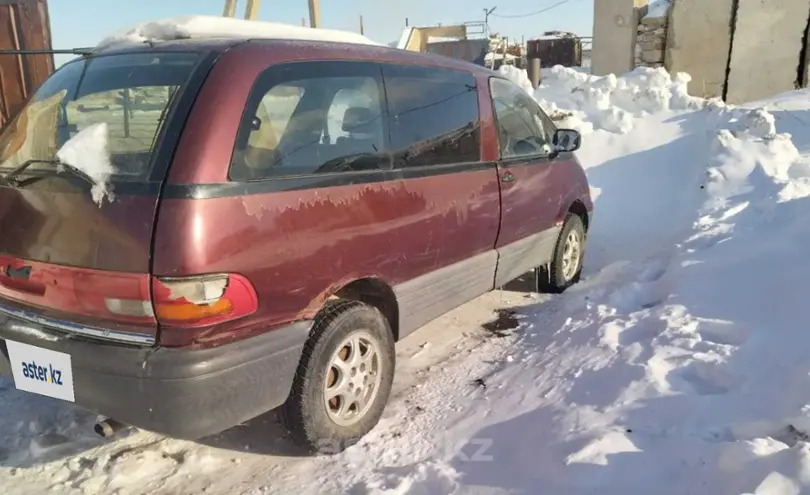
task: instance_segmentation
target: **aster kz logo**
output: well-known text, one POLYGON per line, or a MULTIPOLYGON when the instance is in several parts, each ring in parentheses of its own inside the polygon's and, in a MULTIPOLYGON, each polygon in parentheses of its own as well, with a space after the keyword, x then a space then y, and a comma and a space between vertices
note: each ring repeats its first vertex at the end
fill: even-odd
POLYGON ((29 363, 22 362, 23 375, 27 378, 35 380, 54 384, 55 385, 62 385, 62 371, 53 367, 52 365, 44 366, 40 366, 35 362, 33 361, 29 363))
POLYGON ((23 266, 18 268, 14 268, 10 265, 6 265, 2 270, 5 275, 9 277, 14 278, 29 279, 31 275, 32 266, 23 266))

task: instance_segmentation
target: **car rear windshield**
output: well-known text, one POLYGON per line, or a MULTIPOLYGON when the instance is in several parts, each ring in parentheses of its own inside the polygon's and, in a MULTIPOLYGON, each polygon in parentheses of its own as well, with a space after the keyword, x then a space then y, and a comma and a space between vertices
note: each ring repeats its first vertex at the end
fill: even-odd
MULTIPOLYGON (((83 129, 102 123, 106 123, 108 152, 115 171, 111 180, 122 181, 139 181, 149 179, 153 158, 162 129, 176 96, 182 91, 200 58, 197 53, 146 53, 99 56, 70 62, 57 71, 42 85, 23 110, 0 133, 0 175, 6 170, 12 170, 30 160, 52 160, 62 145, 83 129)), ((47 163, 30 166, 28 172, 33 173, 54 166, 47 163)))

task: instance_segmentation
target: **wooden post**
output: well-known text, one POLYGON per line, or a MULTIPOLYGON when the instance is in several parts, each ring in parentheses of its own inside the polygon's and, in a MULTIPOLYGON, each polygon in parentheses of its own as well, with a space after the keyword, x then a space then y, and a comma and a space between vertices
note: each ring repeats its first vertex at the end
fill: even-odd
POLYGON ((319 0, 308 0, 309 10, 310 23, 310 27, 315 28, 320 27, 320 17, 319 0))
POLYGON ((228 17, 234 17, 235 15, 237 0, 225 0, 224 10, 223 12, 223 16, 228 17))
POLYGON ((363 35, 364 35, 364 31, 363 16, 361 15, 359 16, 360 28, 360 34, 363 35))
POLYGON ((247 3, 245 13, 245 19, 250 20, 255 20, 258 16, 260 5, 260 0, 247 0, 247 3))

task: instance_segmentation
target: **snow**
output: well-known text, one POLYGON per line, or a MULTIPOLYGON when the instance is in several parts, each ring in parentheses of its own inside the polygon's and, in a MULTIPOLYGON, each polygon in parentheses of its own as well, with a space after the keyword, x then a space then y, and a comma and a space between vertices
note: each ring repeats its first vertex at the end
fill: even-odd
POLYGON ((93 182, 91 193, 94 202, 101 206, 105 197, 112 201, 114 198, 111 186, 109 182, 111 176, 115 173, 115 169, 110 160, 110 154, 108 148, 108 124, 103 122, 88 126, 66 141, 56 154, 56 158, 62 163, 69 165, 87 175, 93 182))
POLYGON ((70 405, 17 392, 9 381, 0 381, 0 483, 8 495, 28 493, 239 493, 487 494, 540 493, 547 495, 810 494, 810 340, 805 323, 810 320, 810 267, 806 253, 810 238, 810 91, 796 91, 741 107, 688 97, 684 90, 686 76, 644 69, 619 77, 596 78, 570 69, 553 68, 535 93, 522 72, 506 65, 500 72, 518 83, 565 123, 588 129, 579 154, 596 197, 583 281, 561 296, 532 295, 519 283, 471 302, 413 334, 397 349, 398 371, 393 398, 379 426, 356 446, 332 457, 299 458, 270 415, 195 444, 137 431, 111 442, 93 438, 88 431, 95 417, 70 405), (515 328, 491 330, 497 312, 515 328))
POLYGON ((524 69, 520 69, 512 65, 503 65, 498 68, 498 73, 502 76, 516 84, 530 94, 533 90, 532 84, 528 77, 527 73, 524 69))
POLYGON ((570 114, 567 125, 586 134, 593 129, 603 129, 611 132, 626 133, 632 130, 637 118, 666 111, 695 110, 704 107, 708 101, 688 96, 686 87, 691 79, 687 74, 670 75, 664 68, 655 69, 642 67, 620 77, 614 75, 594 76, 577 69, 556 66, 543 72, 541 84, 534 93, 534 97, 551 114, 570 114))
POLYGON ((489 62, 496 60, 513 60, 517 58, 517 57, 511 54, 507 53, 506 54, 500 53, 488 52, 485 56, 485 60, 489 62))
POLYGON ((363 36, 352 32, 290 25, 279 23, 212 16, 193 15, 157 20, 136 25, 104 38, 97 46, 98 50, 122 44, 133 44, 187 39, 212 38, 235 38, 246 39, 253 38, 319 41, 374 45, 379 44, 363 36))

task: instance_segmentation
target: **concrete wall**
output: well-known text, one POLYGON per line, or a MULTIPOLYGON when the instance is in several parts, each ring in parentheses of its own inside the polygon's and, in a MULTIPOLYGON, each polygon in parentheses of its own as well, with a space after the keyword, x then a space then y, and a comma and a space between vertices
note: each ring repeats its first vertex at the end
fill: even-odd
POLYGON ((668 11, 663 11, 660 16, 651 17, 649 14, 642 19, 638 28, 637 39, 635 53, 635 66, 642 66, 654 68, 660 67, 664 65, 667 34, 668 15, 668 11))
POLYGON ((804 34, 810 15, 810 0, 739 0, 732 49, 726 102, 736 104, 753 101, 795 89, 798 85, 798 72, 801 52, 803 48, 804 34))
POLYGON ((593 75, 622 74, 635 69, 634 55, 639 18, 645 14, 648 0, 595 0, 594 5, 594 17, 592 63, 592 71, 593 75))
POLYGON ((733 0, 676 0, 671 8, 669 21, 665 62, 667 68, 671 73, 686 72, 693 78, 688 87, 690 95, 706 97, 722 97, 728 63, 731 40, 731 27, 733 7, 733 0))

